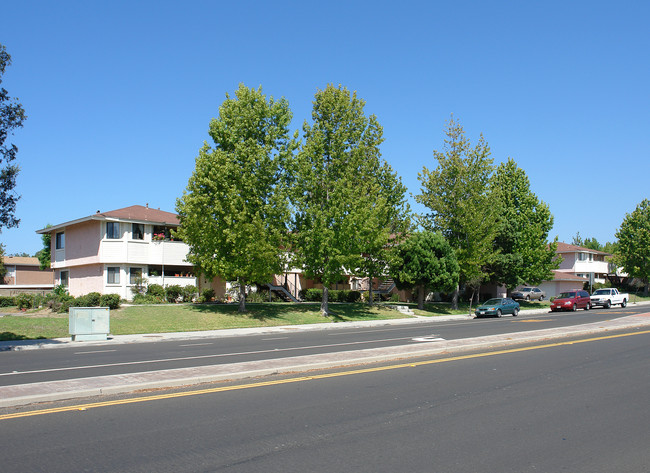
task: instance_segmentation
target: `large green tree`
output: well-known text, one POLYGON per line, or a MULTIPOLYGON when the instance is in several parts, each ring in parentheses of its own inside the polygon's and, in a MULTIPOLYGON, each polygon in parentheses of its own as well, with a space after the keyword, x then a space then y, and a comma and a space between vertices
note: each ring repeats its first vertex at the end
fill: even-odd
POLYGON ((209 133, 214 143, 213 148, 205 142, 196 160, 196 166, 182 197, 177 200, 176 208, 180 219, 180 235, 190 248, 188 259, 209 277, 218 276, 228 281, 237 281, 239 288, 239 311, 245 312, 246 285, 271 282, 272 276, 284 272, 290 211, 287 189, 288 183, 286 168, 297 146, 288 129, 292 116, 288 102, 283 98, 277 101, 264 95, 261 88, 255 89, 240 85, 233 98, 228 95, 219 109, 219 116, 211 121, 209 133))
POLYGON ((362 253, 373 254, 380 247, 385 246, 390 235, 390 226, 385 225, 396 216, 391 208, 403 200, 404 190, 390 169, 381 162, 379 146, 383 140, 383 131, 374 115, 366 116, 364 112, 365 102, 342 86, 329 85, 323 90, 317 91, 313 103, 312 124, 304 123, 304 144, 297 156, 295 169, 294 204, 295 208, 294 245, 296 263, 304 270, 306 277, 318 280, 323 284, 322 315, 328 315, 328 292, 330 287, 363 266, 362 253))
MULTIPOLYGON (((416 201, 427 207, 430 212, 421 216, 421 223, 425 229, 442 233, 454 250, 460 267, 460 283, 475 288, 489 276, 489 266, 494 259, 495 253, 493 242, 496 235, 499 210, 499 201, 491 190, 490 180, 495 168, 490 157, 490 149, 482 134, 476 146, 472 146, 465 134, 463 127, 452 117, 448 123, 443 150, 432 152, 438 166, 430 171, 426 166, 418 176, 422 186, 420 195, 415 196, 416 201)), ((458 289, 452 298, 452 308, 458 309, 458 289)))
POLYGON ((518 167, 515 161, 509 157, 508 161, 499 165, 491 182, 493 191, 499 202, 497 206, 500 210, 497 227, 498 231, 494 241, 496 252, 495 258, 491 266, 491 279, 511 289, 522 284, 536 285, 545 280, 553 279, 552 269, 557 269, 559 262, 556 258, 557 239, 549 243, 548 237, 553 225, 553 217, 547 204, 542 201, 531 191, 529 180, 524 170, 518 167))
MULTIPOLYGON (((13 134, 14 130, 21 127, 26 117, 23 107, 16 99, 10 97, 6 89, 0 86, 0 229, 5 228, 17 227, 21 220, 15 218, 16 204, 20 197, 14 191, 19 168, 15 161, 18 148, 13 144, 5 144, 9 135, 13 134)), ((7 53, 4 45, 0 44, 0 85, 6 68, 11 64, 11 56, 7 53)))
POLYGON ((648 296, 650 276, 650 200, 644 199, 636 208, 633 212, 626 215, 616 235, 618 242, 615 255, 615 262, 630 276, 640 279, 644 285, 644 295, 648 296))
MULTIPOLYGON (((43 248, 34 255, 38 258, 40 265, 40 269, 43 270, 51 267, 51 233, 44 233, 41 237, 43 245, 43 248)), ((51 227, 51 224, 47 224, 45 228, 51 227)))
POLYGON ((418 294, 418 308, 423 309, 426 290, 452 291, 457 287, 459 275, 459 266, 454 251, 444 237, 438 233, 425 231, 411 234, 407 239, 396 247, 390 273, 399 289, 410 289, 417 288, 418 294))

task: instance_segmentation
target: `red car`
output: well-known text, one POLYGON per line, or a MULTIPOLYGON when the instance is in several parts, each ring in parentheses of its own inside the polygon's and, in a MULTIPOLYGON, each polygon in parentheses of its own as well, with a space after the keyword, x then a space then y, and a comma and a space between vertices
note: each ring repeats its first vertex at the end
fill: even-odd
POLYGON ((563 292, 554 299, 551 304, 551 311, 571 310, 575 311, 580 308, 587 310, 591 308, 590 296, 587 291, 581 290, 573 290, 571 291, 563 292))

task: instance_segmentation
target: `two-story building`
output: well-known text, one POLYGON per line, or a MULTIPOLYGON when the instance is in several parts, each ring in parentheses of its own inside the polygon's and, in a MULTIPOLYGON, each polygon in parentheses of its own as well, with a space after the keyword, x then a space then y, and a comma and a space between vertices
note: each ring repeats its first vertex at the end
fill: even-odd
POLYGON ((119 294, 121 298, 129 300, 133 297, 132 288, 144 279, 151 284, 206 287, 213 287, 219 296, 223 294, 224 285, 216 281, 199 280, 195 274, 192 264, 187 261, 188 245, 174 238, 173 232, 179 225, 177 214, 138 205, 107 212, 98 211, 92 215, 38 230, 39 234, 51 233, 51 266, 54 271, 54 284, 68 286, 68 292, 75 297, 92 292, 119 294))
POLYGON ((562 273, 567 273, 590 280, 594 283, 604 283, 607 279, 607 275, 616 272, 615 268, 610 267, 611 263, 607 261, 607 257, 613 256, 611 254, 561 242, 558 242, 556 252, 562 259, 558 271, 562 273))
POLYGON ((40 261, 35 257, 15 257, 7 256, 2 258, 6 273, 4 279, 0 283, 0 295, 15 295, 22 292, 35 293, 43 293, 51 291, 54 285, 53 272, 50 268, 40 270, 40 261))

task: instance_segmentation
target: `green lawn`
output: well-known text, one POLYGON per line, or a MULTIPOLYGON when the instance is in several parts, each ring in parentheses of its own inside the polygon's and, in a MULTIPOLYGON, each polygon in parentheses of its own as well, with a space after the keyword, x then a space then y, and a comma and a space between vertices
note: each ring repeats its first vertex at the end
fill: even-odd
MULTIPOLYGON (((331 317, 323 318, 319 312, 320 304, 260 303, 249 303, 245 314, 238 314, 236 304, 219 304, 211 305, 192 304, 141 306, 131 306, 111 311, 110 322, 111 333, 115 335, 212 330, 235 328, 264 327, 351 321, 393 319, 406 317, 397 311, 378 306, 371 308, 364 304, 346 304, 330 303, 331 317)), ((68 337, 68 314, 56 314, 32 312, 3 311, 16 313, 0 317, 0 340, 12 340, 68 337)))

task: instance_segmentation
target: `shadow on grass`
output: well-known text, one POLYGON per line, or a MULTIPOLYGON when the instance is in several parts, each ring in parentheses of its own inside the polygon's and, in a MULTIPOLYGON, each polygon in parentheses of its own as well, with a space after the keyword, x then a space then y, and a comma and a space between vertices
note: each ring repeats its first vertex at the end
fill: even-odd
POLYGON ((0 341, 10 341, 33 340, 45 340, 47 337, 39 336, 34 338, 26 336, 27 335, 18 334, 11 332, 0 332, 0 341))
MULTIPOLYGON (((238 303, 220 304, 198 304, 193 306, 193 310, 201 312, 246 317, 263 322, 267 320, 284 319, 291 315, 300 317, 315 316, 320 317, 320 303, 296 303, 269 302, 265 303, 246 303, 247 313, 238 313, 238 303)), ((371 307, 363 303, 329 303, 329 317, 322 317, 323 321, 330 319, 336 322, 370 320, 381 318, 376 306, 371 307)))

